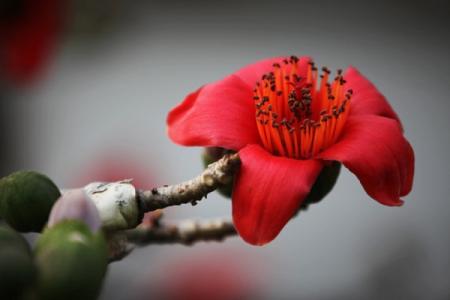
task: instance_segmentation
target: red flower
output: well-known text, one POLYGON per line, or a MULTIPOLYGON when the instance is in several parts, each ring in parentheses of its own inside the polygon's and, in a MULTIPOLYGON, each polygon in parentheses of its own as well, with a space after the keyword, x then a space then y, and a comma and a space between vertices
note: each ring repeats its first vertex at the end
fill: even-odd
POLYGON ((344 74, 339 70, 334 80, 328 83, 330 71, 324 67, 319 81, 319 72, 308 57, 269 58, 248 66, 219 81, 205 85, 190 95, 178 106, 171 111, 167 119, 169 136, 177 143, 188 146, 220 147, 238 151, 243 164, 235 179, 233 190, 233 217, 236 228, 243 239, 252 244, 262 245, 274 239, 297 210, 307 195, 323 167, 331 161, 339 161, 357 176, 367 193, 380 203, 390 206, 400 206, 404 202, 399 198, 408 194, 412 187, 414 168, 414 151, 403 135, 401 122, 380 91, 354 68, 350 67, 344 74))
POLYGON ((139 158, 138 154, 131 151, 118 150, 116 146, 112 145, 116 150, 114 151, 109 150, 101 153, 89 161, 86 165, 82 167, 83 172, 75 177, 72 182, 71 186, 83 186, 89 183, 98 181, 103 182, 113 182, 128 179, 132 179, 133 185, 142 189, 150 189, 154 186, 156 179, 148 170, 148 169, 143 163, 143 158, 139 158))
POLYGON ((153 271, 149 276, 144 276, 145 280, 142 284, 140 299, 188 300, 210 299, 219 300, 244 299, 260 299, 262 295, 263 282, 266 279, 261 276, 264 272, 260 272, 255 275, 253 270, 263 269, 256 266, 253 257, 246 257, 245 253, 235 251, 227 252, 219 252, 217 250, 213 252, 189 254, 189 252, 182 257, 177 257, 168 263, 161 266, 158 272, 153 271), (236 255, 241 259, 237 262, 236 255), (150 282, 148 278, 152 278, 150 282))
POLYGON ((63 9, 65 1, 57 0, 7 0, 0 11, 2 19, 0 21, 0 63, 3 74, 0 75, 6 76, 8 80, 18 84, 30 82, 40 71, 47 61, 56 43, 57 37, 62 29, 63 9))

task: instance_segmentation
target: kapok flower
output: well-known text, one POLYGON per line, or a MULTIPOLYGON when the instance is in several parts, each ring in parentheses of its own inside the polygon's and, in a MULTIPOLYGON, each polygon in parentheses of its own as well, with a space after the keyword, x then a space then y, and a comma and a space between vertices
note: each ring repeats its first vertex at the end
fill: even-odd
POLYGON ((221 80, 205 85, 190 95, 168 114, 168 132, 171 139, 177 143, 188 146, 220 147, 238 151, 243 165, 236 175, 232 194, 233 219, 240 236, 246 241, 252 244, 262 245, 274 239, 299 208, 323 168, 332 161, 339 161, 357 176, 366 192, 373 198, 382 204, 390 206, 400 206, 404 202, 399 198, 408 194, 412 187, 414 168, 414 155, 412 147, 404 137, 401 122, 382 94, 363 76, 354 67, 349 67, 344 74, 339 69, 334 79, 330 81, 331 73, 327 68, 322 68, 322 75, 309 58, 292 56, 267 59, 245 67, 221 80))
POLYGON ((62 29, 64 14, 65 1, 59 0, 13 0, 11 1, 6 1, 2 7, 0 23, 0 63, 2 67, 0 75, 5 76, 6 79, 16 84, 24 84, 33 80, 48 60, 56 44, 58 36, 62 29))

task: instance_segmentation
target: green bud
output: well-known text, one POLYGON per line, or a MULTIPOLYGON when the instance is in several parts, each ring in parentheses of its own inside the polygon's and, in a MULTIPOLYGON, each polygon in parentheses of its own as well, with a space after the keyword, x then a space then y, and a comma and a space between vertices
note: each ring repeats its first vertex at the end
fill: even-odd
POLYGON ((5 226, 0 226, 0 299, 23 299, 33 285, 37 272, 31 256, 31 251, 28 244, 24 238, 14 230, 5 226))
POLYGON ((46 176, 36 172, 30 171, 19 171, 0 179, 0 217, 4 219, 7 223, 15 229, 22 232, 40 232, 46 223, 51 209, 56 200, 61 196, 60 192, 56 185, 46 176))
POLYGON ((89 300, 97 298, 101 289, 103 279, 107 269, 107 248, 105 240, 102 233, 92 233, 86 224, 77 220, 67 220, 56 224, 52 227, 45 230, 38 241, 35 250, 35 260, 39 270, 39 275, 37 283, 37 290, 39 299, 53 300, 66 299, 64 300, 79 299, 89 300))
MULTIPOLYGON (((234 153, 234 151, 225 149, 224 148, 214 147, 208 147, 210 148, 205 148, 202 154, 202 159, 204 167, 205 168, 210 164, 215 162, 224 156, 225 154, 234 153)), ((217 191, 222 195, 228 198, 231 198, 232 194, 233 185, 233 181, 232 181, 228 184, 218 188, 217 191)))
POLYGON ((302 204, 299 210, 306 210, 310 204, 316 203, 322 200, 331 190, 334 186, 340 173, 341 165, 339 162, 333 161, 329 165, 324 167, 319 175, 310 192, 302 204))

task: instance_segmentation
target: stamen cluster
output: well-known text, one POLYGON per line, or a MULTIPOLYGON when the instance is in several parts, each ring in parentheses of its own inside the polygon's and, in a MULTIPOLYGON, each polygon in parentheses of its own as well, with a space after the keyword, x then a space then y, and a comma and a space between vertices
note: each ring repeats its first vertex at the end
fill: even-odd
POLYGON ((330 84, 328 80, 331 73, 328 68, 323 67, 319 83, 318 70, 313 62, 308 63, 306 76, 300 77, 299 60, 296 56, 292 56, 288 59, 284 59, 282 62, 273 64, 273 71, 263 75, 260 81, 256 83, 253 97, 255 101, 256 119, 259 134, 263 145, 270 152, 276 155, 299 159, 307 159, 312 157, 329 146, 335 143, 340 135, 348 115, 350 100, 354 91, 350 90, 344 91, 345 81, 342 75, 342 70, 338 70, 334 79, 330 84))

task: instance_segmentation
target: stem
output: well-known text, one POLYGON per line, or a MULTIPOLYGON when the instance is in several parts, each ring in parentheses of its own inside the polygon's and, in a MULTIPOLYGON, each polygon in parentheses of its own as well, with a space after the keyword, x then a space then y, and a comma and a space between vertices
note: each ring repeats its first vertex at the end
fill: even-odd
POLYGON ((238 154, 227 154, 219 160, 211 164, 198 176, 192 179, 179 184, 155 188, 149 191, 137 191, 140 209, 141 213, 152 211, 170 206, 192 203, 194 205, 209 193, 222 186, 232 182, 234 174, 240 164, 240 160, 238 154))
POLYGON ((221 241, 227 237, 235 236, 237 233, 231 221, 218 219, 214 220, 207 220, 203 221, 187 220, 181 222, 177 224, 162 224, 157 221, 154 225, 143 224, 134 229, 118 233, 108 239, 109 241, 110 262, 118 261, 127 256, 134 249, 134 245, 141 246, 145 246, 153 244, 180 244, 188 246, 201 241, 221 241))
POLYGON ((129 241, 138 245, 157 244, 168 244, 175 243, 187 245, 191 245, 196 242, 203 241, 222 241, 225 237, 237 235, 237 233, 232 222, 218 219, 199 222, 201 221, 189 220, 183 221, 176 225, 162 225, 155 227, 140 227, 130 230, 126 233, 129 241))

